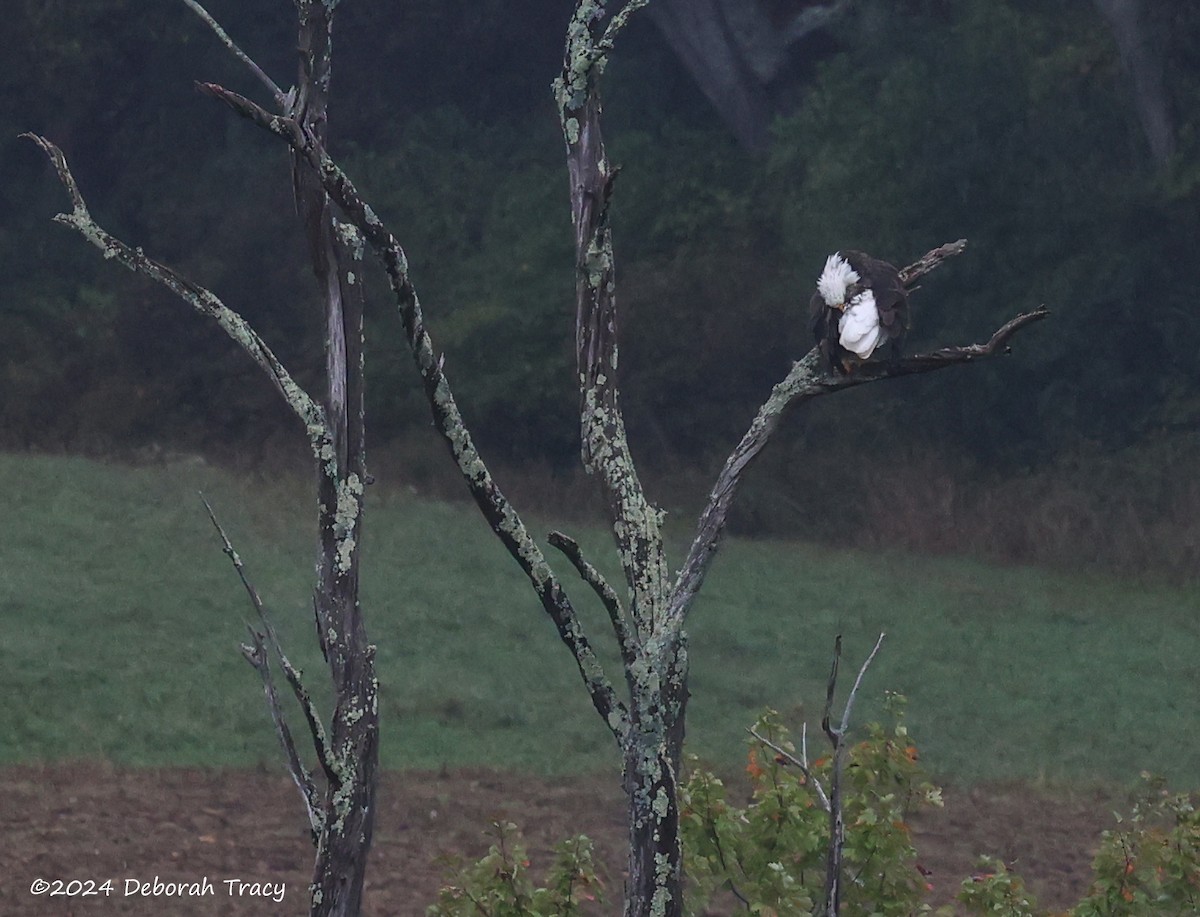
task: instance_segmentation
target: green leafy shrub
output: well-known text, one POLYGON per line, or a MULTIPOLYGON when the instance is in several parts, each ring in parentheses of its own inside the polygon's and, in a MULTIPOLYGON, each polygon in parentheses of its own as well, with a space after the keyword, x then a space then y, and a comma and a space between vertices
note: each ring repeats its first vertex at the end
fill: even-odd
MULTIPOLYGON (((1036 900, 1026 891, 1024 883, 1020 876, 1009 871, 1002 860, 985 856, 980 859, 979 872, 964 881, 956 900, 965 906, 969 914, 1002 914, 1006 917, 1036 917, 1036 900)), ((947 914, 954 913, 949 907, 939 911, 947 914)))
POLYGON ((1100 848, 1093 862, 1095 878, 1088 894, 1071 913, 1076 917, 1163 917, 1200 914, 1200 815, 1191 794, 1172 794, 1167 789, 1163 778, 1143 773, 1144 789, 1128 818, 1118 817, 1118 826, 1103 833, 1100 848))
MULTIPOLYGON (((685 870, 692 887, 690 910, 698 914, 719 892, 728 892, 753 913, 783 915, 808 914, 824 891, 830 820, 815 782, 830 787, 830 758, 819 758, 810 765, 811 780, 793 763, 756 739, 751 744, 747 768, 752 796, 745 809, 730 803, 722 780, 697 767, 681 790, 681 820, 685 851, 685 870)), ((905 915, 925 910, 920 900, 929 887, 918 867, 907 819, 918 806, 941 806, 940 790, 926 780, 903 721, 904 697, 890 693, 885 706, 891 722, 867 726, 867 738, 851 748, 842 782, 845 825, 843 912, 848 915, 905 915)), ((753 730, 774 745, 796 756, 796 749, 775 711, 766 711, 753 730)))
POLYGON ((544 885, 537 885, 529 871, 531 864, 516 825, 509 822, 495 821, 490 834, 496 839, 486 856, 474 863, 467 864, 460 859, 449 860, 451 881, 441 889, 437 903, 427 909, 428 917, 571 917, 589 912, 587 906, 598 901, 601 884, 594 868, 592 842, 583 835, 568 839, 556 846, 554 863, 547 872, 544 885))
MULTIPOLYGON (((1061 914, 1073 917, 1184 917, 1200 913, 1200 817, 1191 794, 1168 792, 1163 778, 1142 773, 1144 786, 1128 817, 1117 815, 1118 826, 1102 833, 1100 847, 1093 861, 1094 876, 1089 892, 1078 905, 1061 914)), ((1036 908, 1035 899, 1026 891, 1022 880, 997 859, 983 857, 979 873, 963 882, 957 900, 969 914, 1002 914, 1008 917, 1031 917, 1050 913, 1036 908)))
MULTIPOLYGON (((981 857, 976 873, 964 880, 952 904, 933 909, 924 899, 932 889, 919 865, 907 821, 913 810, 942 806, 941 790, 928 781, 903 720, 905 698, 889 693, 885 705, 889 721, 866 726, 866 737, 850 750, 842 782, 845 833, 842 914, 852 917, 904 917, 919 914, 1019 917, 1192 917, 1200 913, 1200 814, 1193 794, 1169 792, 1163 779, 1143 773, 1144 785, 1128 816, 1117 815, 1117 826, 1103 833, 1093 864, 1094 877, 1087 895, 1069 911, 1041 910, 1021 877, 995 857, 981 857)), ((687 912, 693 915, 742 911, 772 917, 810 915, 824 894, 830 820, 824 803, 832 777, 829 757, 812 760, 807 775, 793 761, 807 759, 803 739, 799 752, 777 713, 768 709, 757 721, 749 751, 747 768, 751 796, 744 808, 730 801, 724 781, 696 765, 681 788, 681 829, 688 885, 687 912)), ((468 865, 454 860, 451 881, 428 912, 429 917, 568 917, 590 913, 601 891, 588 838, 579 836, 560 843, 543 885, 536 884, 517 827, 505 821, 492 825, 496 841, 483 859, 468 865)))

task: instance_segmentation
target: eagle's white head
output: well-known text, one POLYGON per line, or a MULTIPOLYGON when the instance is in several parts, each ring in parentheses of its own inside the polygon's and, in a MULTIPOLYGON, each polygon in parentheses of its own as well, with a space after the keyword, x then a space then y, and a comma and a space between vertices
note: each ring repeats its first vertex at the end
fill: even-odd
POLYGON ((817 282, 818 291, 826 304, 831 307, 842 306, 846 300, 846 294, 849 287, 860 280, 860 276, 838 252, 828 257, 823 270, 817 282))

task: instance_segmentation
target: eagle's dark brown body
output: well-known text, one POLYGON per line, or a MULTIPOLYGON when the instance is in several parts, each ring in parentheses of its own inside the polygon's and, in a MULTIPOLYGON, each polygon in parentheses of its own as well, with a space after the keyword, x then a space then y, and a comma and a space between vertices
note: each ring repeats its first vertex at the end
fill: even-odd
POLYGON ((907 292, 895 267, 889 263, 855 250, 846 250, 839 254, 858 275, 860 280, 847 287, 840 302, 827 302, 819 290, 811 299, 811 326, 817 345, 829 369, 846 374, 866 359, 842 346, 840 322, 845 310, 855 297, 869 289, 873 294, 880 327, 886 340, 890 341, 892 359, 898 358, 905 335, 909 327, 907 292))

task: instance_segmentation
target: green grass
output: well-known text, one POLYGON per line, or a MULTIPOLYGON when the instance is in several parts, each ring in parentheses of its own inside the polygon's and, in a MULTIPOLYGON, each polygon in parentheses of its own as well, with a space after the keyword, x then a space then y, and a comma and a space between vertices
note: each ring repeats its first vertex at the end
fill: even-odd
MULTIPOLYGON (((743 756, 745 728, 766 704, 813 723, 819 718, 833 637, 845 634, 847 682, 882 629, 889 637, 866 682, 858 722, 872 715, 885 687, 909 695, 911 728, 931 769, 946 779, 1132 780, 1142 768, 1164 773, 1179 785, 1200 786, 1200 743, 1195 740, 1200 687, 1200 590, 1025 568, 1004 568, 955 559, 868 555, 796 543, 731 541, 718 559, 692 618, 689 747, 720 767, 735 767, 743 756)), ((130 764, 279 765, 257 678, 237 652, 248 604, 195 494, 205 490, 271 608, 285 644, 318 694, 326 689, 309 617, 313 515, 305 479, 241 479, 209 467, 131 469, 78 459, 0 456, 8 512, 0 531, 0 742, 0 762, 97 757, 130 764)), ((518 571, 471 507, 371 492, 365 545, 364 602, 382 681, 383 761, 391 768, 476 764, 550 772, 602 770, 617 766, 612 742, 588 703, 572 661, 518 571)), ((561 562, 560 571, 597 644, 608 645, 604 615, 561 562)), ((613 563, 603 531, 574 532, 607 567, 613 563)))

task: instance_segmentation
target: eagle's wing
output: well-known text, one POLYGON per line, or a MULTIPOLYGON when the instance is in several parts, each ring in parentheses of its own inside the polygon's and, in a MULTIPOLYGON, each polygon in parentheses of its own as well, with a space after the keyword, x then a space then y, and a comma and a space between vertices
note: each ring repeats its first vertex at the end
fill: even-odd
POLYGON ((894 285, 888 285, 883 290, 875 289, 875 295, 880 324, 890 338, 895 339, 900 338, 907 332, 909 325, 907 294, 897 277, 894 285))
POLYGON ((907 294, 897 269, 891 264, 859 251, 847 251, 842 254, 873 292, 881 326, 890 338, 894 340, 902 338, 909 328, 909 320, 907 294))
POLYGON ((825 303, 820 293, 814 293, 810 301, 810 329, 818 343, 827 335, 827 329, 829 308, 825 303))
POLYGON ((827 305, 819 292, 813 295, 810 302, 810 325, 816 345, 826 365, 832 368, 836 362, 838 327, 837 314, 827 305))

